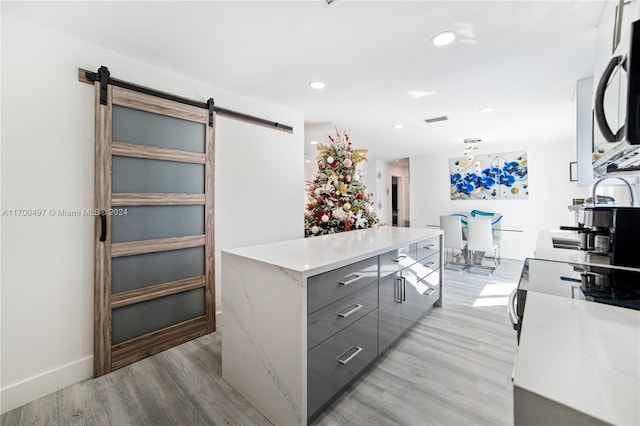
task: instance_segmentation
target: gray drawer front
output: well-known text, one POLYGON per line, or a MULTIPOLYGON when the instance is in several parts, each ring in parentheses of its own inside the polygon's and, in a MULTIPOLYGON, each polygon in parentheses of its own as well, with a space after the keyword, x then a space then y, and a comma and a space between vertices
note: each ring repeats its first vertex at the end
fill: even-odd
POLYGON ((376 256, 368 259, 334 270, 308 278, 308 313, 314 312, 342 298, 352 294, 378 281, 378 260, 376 256))
POLYGON ((376 282, 365 288, 309 315, 307 320, 308 332, 308 338, 307 347, 309 350, 361 318, 378 307, 378 286, 376 282))
POLYGON ((417 243, 417 255, 416 259, 419 261, 436 253, 440 252, 440 238, 441 237, 437 236, 417 243))
POLYGON ((434 272, 426 278, 422 280, 416 281, 415 276, 406 278, 403 284, 404 290, 404 299, 402 305, 403 314, 402 315, 406 322, 405 329, 419 319, 436 303, 439 298, 439 292, 440 288, 437 284, 439 272, 434 272), (433 284, 430 277, 434 277, 433 284))
POLYGON ((440 271, 436 271, 419 281, 418 290, 422 293, 419 298, 422 299, 419 303, 422 307, 420 310, 421 314, 424 313, 424 308, 427 307, 427 309, 437 302, 440 298, 440 271))
POLYGON ((424 278, 435 271, 439 270, 440 266, 440 253, 435 253, 421 260, 414 265, 409 269, 420 279, 424 278))
POLYGON ((383 278, 396 272, 416 262, 416 244, 412 244, 380 255, 380 278, 383 278))
POLYGON ((378 310, 374 310, 344 330, 308 352, 308 371, 307 408, 308 416, 312 416, 316 411, 370 363, 377 355, 378 310), (346 363, 342 364, 336 358, 340 358, 346 363), (357 348, 362 348, 359 352, 357 348))

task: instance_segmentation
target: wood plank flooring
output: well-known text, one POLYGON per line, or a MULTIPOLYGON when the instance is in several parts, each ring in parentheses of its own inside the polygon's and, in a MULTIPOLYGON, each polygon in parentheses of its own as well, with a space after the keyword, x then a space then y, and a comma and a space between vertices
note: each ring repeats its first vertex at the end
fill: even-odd
MULTIPOLYGON (((315 420, 314 425, 511 425, 513 420, 511 373, 516 346, 516 336, 510 325, 505 306, 472 306, 481 302, 503 301, 507 294, 494 294, 516 285, 522 266, 522 261, 504 260, 493 276, 474 275, 463 272, 445 271, 445 292, 444 307, 432 310, 388 353, 315 420)), ((221 330, 153 356, 96 379, 88 379, 9 412, 0 417, 0 425, 208 425, 213 424, 268 425, 268 421, 221 378, 221 330)))

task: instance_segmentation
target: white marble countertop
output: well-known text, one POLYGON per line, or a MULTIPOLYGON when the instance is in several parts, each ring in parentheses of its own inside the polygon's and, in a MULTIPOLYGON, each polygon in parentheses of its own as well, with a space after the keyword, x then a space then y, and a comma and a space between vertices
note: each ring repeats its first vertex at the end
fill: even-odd
POLYGON ((315 237, 298 239, 232 249, 222 251, 228 253, 252 259, 309 275, 317 274, 361 260, 407 245, 442 234, 440 230, 417 228, 384 227, 371 228, 315 237))
POLYGON ((514 385, 579 411, 608 423, 620 425, 640 425, 640 311, 533 292, 528 292, 524 316, 524 322, 514 372, 514 385))

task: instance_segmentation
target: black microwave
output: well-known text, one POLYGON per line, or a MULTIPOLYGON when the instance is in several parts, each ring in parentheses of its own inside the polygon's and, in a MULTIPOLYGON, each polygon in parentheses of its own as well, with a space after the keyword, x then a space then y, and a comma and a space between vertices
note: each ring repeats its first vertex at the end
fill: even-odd
POLYGON ((628 51, 623 54, 612 57, 604 71, 599 81, 594 99, 594 111, 595 121, 599 134, 606 142, 607 148, 594 152, 593 168, 595 176, 602 176, 617 172, 640 170, 640 20, 631 23, 631 27, 628 51))

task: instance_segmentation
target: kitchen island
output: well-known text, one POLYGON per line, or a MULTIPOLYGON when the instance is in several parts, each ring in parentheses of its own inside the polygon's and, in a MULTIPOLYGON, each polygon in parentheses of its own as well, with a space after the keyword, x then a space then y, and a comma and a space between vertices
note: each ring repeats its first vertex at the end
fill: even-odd
POLYGON ((442 261, 442 231, 412 228, 379 227, 311 238, 293 240, 222 251, 222 374, 224 379, 275 424, 306 424, 349 385, 433 306, 441 306, 443 286, 441 271, 442 261))

